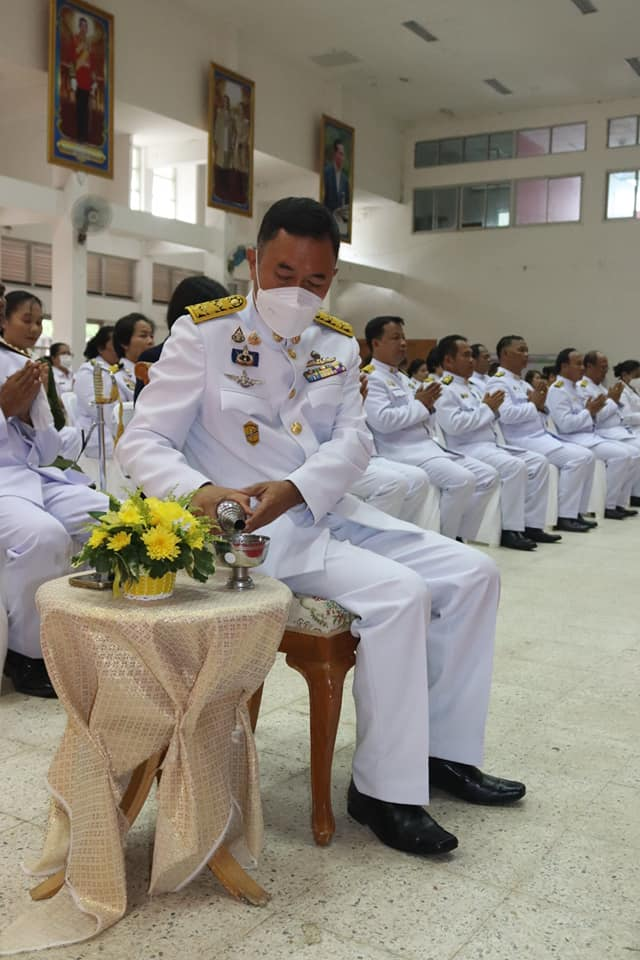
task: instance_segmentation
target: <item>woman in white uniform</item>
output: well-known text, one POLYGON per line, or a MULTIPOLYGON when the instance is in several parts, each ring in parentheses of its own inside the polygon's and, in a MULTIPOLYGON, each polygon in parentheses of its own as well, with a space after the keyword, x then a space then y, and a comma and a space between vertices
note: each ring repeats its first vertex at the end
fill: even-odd
POLYGON ((640 361, 630 359, 617 364, 614 368, 614 376, 625 384, 619 401, 623 420, 626 426, 630 427, 636 434, 640 436, 640 393, 631 385, 631 381, 640 378, 640 361))
POLYGON ((133 401, 136 382, 135 365, 142 353, 154 345, 154 323, 141 313, 131 313, 119 319, 115 326, 113 336, 113 344, 121 365, 116 375, 116 380, 122 401, 133 401))
POLYGON ((76 470, 63 470, 50 466, 62 452, 61 433, 56 429, 43 384, 49 373, 49 367, 32 361, 29 354, 42 332, 42 312, 38 299, 32 296, 30 308, 13 309, 15 297, 11 295, 11 310, 5 315, 5 303, 0 289, 0 482, 0 545, 2 588, 8 617, 9 647, 5 668, 18 692, 43 697, 55 697, 41 653, 39 616, 35 604, 35 591, 44 582, 64 574, 68 569, 74 541, 86 539, 90 511, 107 510, 107 498, 87 487, 88 479, 76 470))
POLYGON ((56 342, 51 345, 49 355, 49 359, 52 369, 56 388, 59 395, 73 391, 73 386, 74 378, 72 370, 72 362, 73 358, 69 344, 62 342, 56 342))

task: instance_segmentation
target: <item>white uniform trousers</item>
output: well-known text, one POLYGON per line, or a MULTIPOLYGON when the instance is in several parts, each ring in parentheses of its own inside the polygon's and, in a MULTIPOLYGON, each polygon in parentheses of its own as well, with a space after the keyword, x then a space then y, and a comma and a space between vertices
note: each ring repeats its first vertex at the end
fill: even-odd
POLYGON ((427 502, 429 487, 428 478, 420 467, 388 460, 379 456, 371 457, 369 465, 358 481, 351 487, 350 492, 365 502, 390 515, 415 524, 422 528, 428 528, 431 522, 427 502))
POLYGON ((549 445, 547 437, 519 437, 516 443, 546 457, 549 463, 553 464, 559 470, 558 489, 558 517, 563 518, 577 518, 578 514, 587 512, 595 469, 594 451, 573 443, 563 442, 562 446, 550 451, 543 449, 549 445))
POLYGON ((358 726, 353 766, 354 783, 362 793, 391 802, 423 804, 428 801, 428 755, 471 764, 481 764, 491 679, 495 623, 499 592, 499 574, 494 562, 480 552, 428 531, 416 534, 375 530, 331 516, 332 533, 323 570, 284 579, 292 590, 333 599, 357 616, 351 631, 360 638, 353 683, 358 726))
POLYGON ((596 458, 604 462, 606 469, 606 492, 605 509, 613 509, 617 506, 626 506, 629 500, 632 488, 636 482, 638 465, 638 454, 635 445, 628 441, 620 440, 603 440, 591 448, 596 458))
MULTIPOLYGON (((629 448, 632 447, 636 450, 632 455, 631 474, 632 474, 630 490, 630 495, 636 497, 640 496, 640 440, 634 435, 627 440, 620 441, 629 448)), ((619 503, 625 507, 628 502, 628 497, 619 503)))
POLYGON ((548 502, 549 469, 546 458, 530 451, 516 452, 510 451, 490 442, 464 444, 465 452, 495 468, 501 478, 501 503, 502 529, 523 532, 525 527, 544 528, 548 502))
POLYGON ((5 562, 2 574, 9 628, 8 649, 32 658, 41 658, 39 617, 35 604, 35 593, 42 583, 60 576, 69 570, 69 562, 72 551, 72 540, 85 541, 90 533, 84 528, 89 520, 88 511, 108 510, 108 499, 102 494, 80 485, 42 481, 43 507, 17 496, 0 496, 0 546, 5 562))
POLYGON ((490 467, 477 462, 473 466, 470 458, 463 455, 455 457, 443 450, 440 454, 431 455, 420 463, 430 482, 440 490, 440 530, 443 536, 455 539, 459 536, 465 539, 474 539, 480 527, 485 508, 498 480, 496 472, 490 467))

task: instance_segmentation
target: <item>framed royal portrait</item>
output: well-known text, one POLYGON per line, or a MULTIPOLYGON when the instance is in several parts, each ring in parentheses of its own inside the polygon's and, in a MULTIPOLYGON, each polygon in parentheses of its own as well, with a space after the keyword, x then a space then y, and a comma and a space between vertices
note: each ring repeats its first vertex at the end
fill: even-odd
POLYGON ((50 0, 49 106, 48 127, 48 162, 109 178, 113 178, 114 32, 114 17, 82 0, 50 0))
POLYGON ((253 160, 255 82, 211 62, 209 78, 208 206, 250 217, 252 216, 253 189, 253 160))
POLYGON ((323 114, 321 128, 321 155, 320 200, 332 213, 338 225, 341 240, 346 243, 351 243, 354 172, 354 151, 355 133, 354 128, 323 114))

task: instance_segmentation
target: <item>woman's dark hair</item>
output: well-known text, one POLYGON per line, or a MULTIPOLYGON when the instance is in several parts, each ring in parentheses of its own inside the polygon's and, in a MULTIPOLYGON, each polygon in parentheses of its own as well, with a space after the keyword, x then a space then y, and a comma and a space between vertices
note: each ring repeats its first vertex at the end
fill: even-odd
POLYGON ((532 384, 534 377, 537 375, 545 379, 545 375, 536 369, 531 369, 527 371, 524 379, 528 384, 532 384))
POLYGON ((30 301, 42 307, 42 302, 36 295, 24 290, 15 290, 5 294, 5 319, 21 307, 23 303, 30 301))
POLYGON ((340 243, 339 229, 336 220, 327 207, 315 200, 305 197, 288 197, 275 202, 266 213, 260 226, 257 241, 259 250, 282 230, 291 235, 301 237, 311 237, 315 239, 329 238, 337 261, 340 243))
POLYGON ((631 374, 639 369, 640 369, 640 361, 631 359, 620 362, 615 365, 613 370, 615 378, 619 378, 624 374, 631 374))
POLYGON ((436 344, 429 352, 426 359, 427 371, 432 374, 436 372, 437 368, 442 366, 442 360, 440 352, 436 344))
POLYGON ((49 351, 49 355, 50 359, 55 359, 61 351, 61 347, 67 346, 67 342, 56 342, 50 345, 49 351))
POLYGON ((98 331, 86 344, 84 352, 84 357, 88 360, 95 359, 106 346, 113 335, 114 329, 113 325, 104 325, 98 331))
POLYGON ((135 328, 137 322, 142 321, 148 323, 153 331, 155 328, 153 321, 143 314, 137 312, 133 312, 119 319, 116 323, 113 334, 113 344, 119 358, 125 357, 125 349, 129 344, 133 335, 135 328))
POLYGON ((414 376, 414 375, 422 366, 426 366, 426 362, 424 359, 416 358, 409 365, 407 372, 410 377, 414 376))
POLYGON ((220 283, 204 275, 184 278, 174 290, 167 308, 167 326, 170 331, 177 319, 186 313, 186 307, 207 301, 229 296, 228 290, 220 283))

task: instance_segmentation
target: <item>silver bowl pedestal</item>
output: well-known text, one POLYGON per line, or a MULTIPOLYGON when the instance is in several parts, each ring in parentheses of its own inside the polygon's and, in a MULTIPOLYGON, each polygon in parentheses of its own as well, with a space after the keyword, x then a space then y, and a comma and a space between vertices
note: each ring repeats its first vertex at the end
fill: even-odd
POLYGON ((227 589, 240 591, 253 589, 255 585, 249 573, 250 568, 258 566, 264 562, 268 553, 270 537, 243 533, 216 542, 216 553, 219 561, 231 570, 231 574, 227 582, 227 589))

